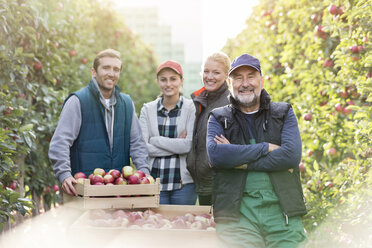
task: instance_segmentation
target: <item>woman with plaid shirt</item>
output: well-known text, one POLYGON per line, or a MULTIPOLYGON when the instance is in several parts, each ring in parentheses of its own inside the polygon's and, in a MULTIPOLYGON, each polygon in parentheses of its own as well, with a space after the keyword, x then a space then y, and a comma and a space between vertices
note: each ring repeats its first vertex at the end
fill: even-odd
POLYGON ((140 119, 140 123, 144 139, 145 139, 149 153, 149 163, 151 167, 151 175, 155 178, 160 177, 161 183, 160 204, 195 205, 197 196, 192 178, 186 167, 186 157, 191 148, 193 129, 193 125, 195 118, 195 108, 192 100, 184 98, 180 92, 180 89, 183 83, 183 74, 182 69, 179 63, 174 61, 165 61, 157 67, 157 82, 161 90, 161 96, 155 100, 145 104, 141 110, 140 119))

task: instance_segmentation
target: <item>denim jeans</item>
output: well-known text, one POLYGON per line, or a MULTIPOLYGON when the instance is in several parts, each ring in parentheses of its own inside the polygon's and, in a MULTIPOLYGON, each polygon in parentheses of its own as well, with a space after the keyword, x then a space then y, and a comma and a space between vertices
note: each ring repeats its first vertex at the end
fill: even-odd
POLYGON ((194 183, 189 183, 191 184, 186 184, 182 185, 181 189, 174 190, 170 191, 161 191, 160 194, 160 204, 175 205, 195 205, 196 203, 197 195, 195 191, 195 187, 194 183))

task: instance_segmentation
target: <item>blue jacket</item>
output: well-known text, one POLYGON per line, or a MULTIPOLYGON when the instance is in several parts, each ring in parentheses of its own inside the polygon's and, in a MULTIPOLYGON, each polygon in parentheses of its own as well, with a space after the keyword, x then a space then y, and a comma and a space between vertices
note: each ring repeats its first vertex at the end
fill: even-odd
POLYGON ((130 133, 132 120, 133 108, 132 102, 129 96, 121 93, 116 85, 115 93, 116 99, 116 104, 114 107, 113 144, 112 153, 111 151, 105 123, 105 110, 100 101, 100 96, 99 91, 94 85, 92 80, 88 86, 70 95, 66 100, 72 95, 77 95, 81 104, 81 110, 82 120, 79 135, 70 149, 70 156, 72 175, 79 171, 89 175, 96 168, 101 168, 105 170, 116 169, 121 170, 122 166, 130 164, 130 133))

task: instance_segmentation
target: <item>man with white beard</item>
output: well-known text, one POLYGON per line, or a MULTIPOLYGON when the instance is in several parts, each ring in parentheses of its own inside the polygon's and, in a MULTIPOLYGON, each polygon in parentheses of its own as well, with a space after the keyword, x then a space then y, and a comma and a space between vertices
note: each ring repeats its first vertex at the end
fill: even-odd
POLYGON ((233 61, 229 72, 232 94, 229 99, 230 104, 212 111, 208 122, 207 141, 207 150, 210 164, 213 169, 213 211, 215 220, 217 224, 216 229, 222 247, 256 247, 296 247, 306 239, 301 218, 306 212, 298 165, 301 159, 301 139, 295 114, 290 104, 281 102, 271 102, 269 95, 263 87, 264 83, 259 60, 251 55, 243 54, 233 61))

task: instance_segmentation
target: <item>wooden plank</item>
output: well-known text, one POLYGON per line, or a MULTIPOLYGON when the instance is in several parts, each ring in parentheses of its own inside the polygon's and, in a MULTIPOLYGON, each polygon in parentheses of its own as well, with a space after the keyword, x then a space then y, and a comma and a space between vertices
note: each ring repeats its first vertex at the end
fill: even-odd
POLYGON ((160 178, 156 178, 155 184, 147 184, 125 185, 90 185, 89 179, 85 179, 83 184, 76 184, 75 187, 79 195, 84 196, 106 196, 129 195, 151 195, 160 194, 160 178))
POLYGON ((155 208, 159 207, 159 195, 155 195, 153 196, 128 197, 123 197, 117 198, 113 197, 107 198, 103 198, 99 197, 95 198, 85 197, 81 197, 83 202, 83 208, 88 209, 126 209, 149 208, 155 208))

